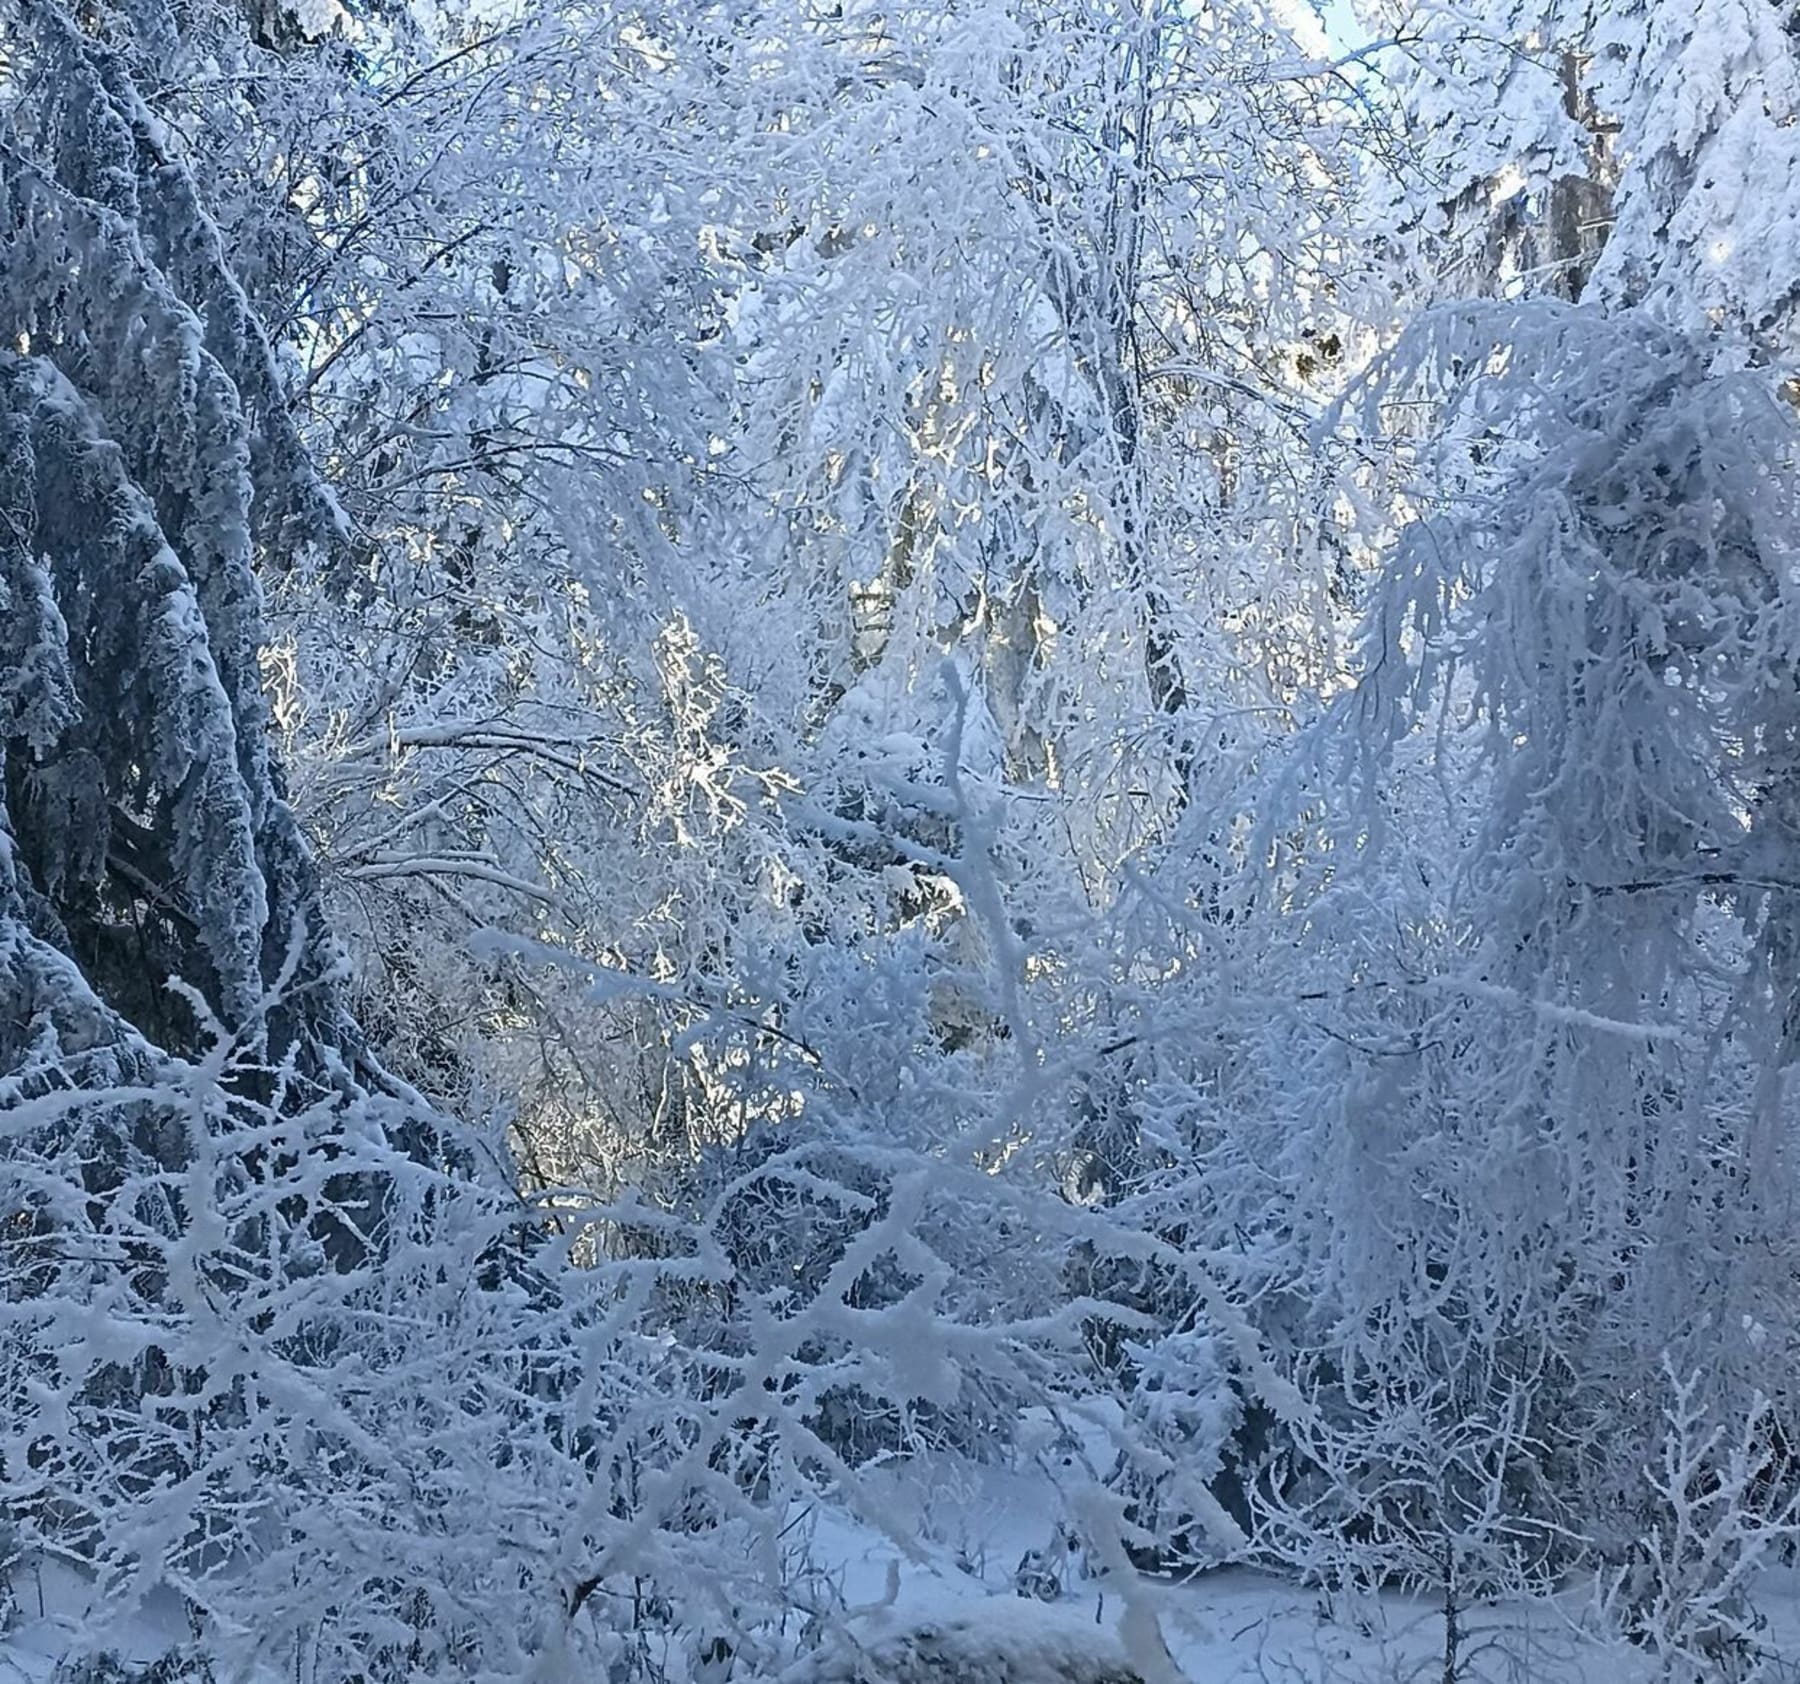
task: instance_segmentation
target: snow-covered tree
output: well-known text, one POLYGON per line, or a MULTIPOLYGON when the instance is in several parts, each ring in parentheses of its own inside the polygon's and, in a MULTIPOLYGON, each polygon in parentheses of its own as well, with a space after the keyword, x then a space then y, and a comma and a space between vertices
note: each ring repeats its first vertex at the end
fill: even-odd
MULTIPOLYGON (((358 1040, 343 1010, 335 951, 323 926, 310 860, 271 763, 258 659, 262 636, 257 561, 342 541, 337 505, 298 445, 265 337, 226 261, 219 234, 136 90, 127 53, 85 34, 57 5, 23 7, 8 75, 9 138, 4 156, 6 475, 9 662, 5 807, 21 940, 65 954, 67 982, 169 1049, 192 1047, 196 1022, 163 988, 171 976, 199 990, 226 1024, 248 1029, 277 973, 300 953, 290 998, 268 1025, 275 1059, 298 1049, 319 1081, 357 1080, 358 1040)), ((12 1014, 20 1055, 65 1004, 45 993, 12 1014)))

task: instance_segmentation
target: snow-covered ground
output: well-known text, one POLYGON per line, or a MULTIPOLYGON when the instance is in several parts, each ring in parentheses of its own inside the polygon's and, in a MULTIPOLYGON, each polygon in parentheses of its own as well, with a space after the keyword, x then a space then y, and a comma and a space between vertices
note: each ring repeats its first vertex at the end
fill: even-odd
MULTIPOLYGON (((1067 1562, 1063 1593, 1053 1604, 1019 1597, 1013 1588, 1017 1567, 1028 1549, 1049 1555, 1067 1500, 1056 1476, 910 1465, 872 1475, 872 1506, 893 1528, 926 1540, 907 1553, 873 1526, 840 1513, 815 1517, 814 1552, 835 1565, 857 1642, 879 1645, 894 1632, 926 1625, 944 1631, 957 1648, 986 1640, 1017 1653, 1079 1643, 1092 1655, 1119 1654, 1153 1684, 1162 1676, 1202 1684, 1436 1684, 1443 1678, 1443 1620, 1429 1598, 1390 1593, 1359 1597, 1331 1596, 1255 1570, 1226 1567, 1177 1584, 1137 1579, 1128 1598, 1084 1575, 1078 1559, 1067 1562)), ((1598 1634, 1586 1590, 1572 1590, 1554 1602, 1477 1606, 1465 1611, 1461 1677, 1468 1684, 1652 1684, 1657 1669, 1644 1652, 1598 1634)), ((1771 1571, 1760 1589, 1766 1679, 1772 1684, 1800 1684, 1800 1569, 1771 1571)), ((1013 1669, 1011 1679, 1056 1684, 1058 1670, 1013 1669)))
MULTIPOLYGON (((1080 1475, 1055 1463, 1025 1471, 914 1462, 876 1470, 864 1479, 860 1515, 822 1506, 805 1518, 812 1556, 834 1582, 848 1610, 819 1659, 797 1668, 787 1684, 853 1684, 862 1677, 956 1684, 1110 1684, 1131 1672, 1158 1684, 1437 1684, 1443 1678, 1443 1623, 1431 1601, 1397 1594, 1335 1598, 1249 1569, 1223 1568, 1177 1584, 1135 1578, 1126 1595, 1086 1574, 1079 1558, 1053 1548, 1080 1475), (1053 1601, 1021 1597, 1013 1585, 1028 1550, 1062 1571, 1063 1590, 1053 1601), (910 1669, 890 1663, 909 1652, 917 1661, 910 1669)), ((1655 1684, 1650 1656, 1599 1636, 1583 1616, 1587 1598, 1574 1590, 1557 1602, 1467 1609, 1461 1677, 1465 1684, 1655 1684)), ((0 1684, 45 1684, 93 1613, 89 1587, 64 1568, 16 1571, 14 1623, 0 1638, 0 1684)), ((1800 1570, 1785 1568, 1767 1576, 1761 1594, 1767 1684, 1800 1684, 1800 1570)), ((148 1661, 192 1636, 173 1596, 151 1595, 117 1646, 126 1659, 148 1661)), ((740 1667, 693 1668, 693 1684, 752 1684, 740 1667)), ((664 1656, 673 1678, 689 1673, 691 1656, 674 1641, 664 1656)))

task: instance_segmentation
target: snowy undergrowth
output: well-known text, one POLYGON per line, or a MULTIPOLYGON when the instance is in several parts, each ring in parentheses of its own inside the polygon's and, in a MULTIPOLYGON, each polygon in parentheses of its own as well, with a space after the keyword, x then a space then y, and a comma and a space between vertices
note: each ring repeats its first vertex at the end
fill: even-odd
MULTIPOLYGON (((1009 1470, 917 1463, 871 1475, 885 1512, 918 1524, 925 1543, 918 1559, 908 1559, 890 1539, 837 1511, 815 1516, 813 1548, 840 1588, 847 1609, 846 1640, 880 1650, 906 1631, 943 1632, 956 1652, 1001 1650, 1015 1656, 1066 1643, 1069 1653, 1127 1658, 1139 1676, 1152 1677, 1164 1667, 1195 1684, 1390 1684, 1445 1679, 1443 1611, 1430 1596, 1321 1590, 1249 1568, 1227 1566, 1176 1583, 1141 1577, 1122 1587, 1094 1576, 1078 1550, 1069 1553, 1054 1601, 1017 1595, 1020 1564, 1030 1551, 1047 1556, 1068 1523, 1080 1483, 1009 1470)), ((1652 1656, 1606 1633, 1594 1613, 1591 1586, 1578 1582, 1553 1600, 1512 1599, 1466 1609, 1458 1678, 1468 1684, 1649 1684, 1659 1676, 1652 1656)), ((1763 1625, 1758 1657, 1771 1684, 1800 1677, 1800 1571, 1784 1567, 1764 1574, 1756 1600, 1763 1625)), ((1007 1675, 1052 1684, 1059 1667, 1027 1668, 1007 1675)), ((943 1676, 990 1677, 978 1666, 943 1676)))
MULTIPOLYGON (((792 1533, 814 1576, 817 1618, 794 1638, 788 1662, 772 1668, 747 1663, 697 1619, 661 1632, 650 1659, 667 1684, 739 1684, 776 1675, 789 1684, 1173 1684, 1384 1684, 1445 1680, 1442 1609, 1426 1596, 1322 1590, 1241 1566, 1218 1569, 1181 1581, 1105 1578, 1065 1538, 1071 1537, 1085 1482, 1075 1466, 981 1467, 960 1459, 924 1457, 864 1471, 858 1507, 885 1522, 879 1526, 828 1503, 795 1512, 792 1533), (1024 1595, 1021 1568, 1037 1568, 1024 1595)), ((1460 1684, 1655 1684, 1654 1657, 1600 1631, 1587 1586, 1574 1584, 1555 1600, 1509 1600, 1464 1610, 1460 1684)), ((11 1573, 12 1623, 0 1638, 0 1677, 26 1684, 69 1678, 101 1611, 86 1578, 56 1564, 20 1564, 11 1573)), ((165 1677, 211 1679, 206 1633, 195 1631, 179 1597, 158 1590, 122 1625, 108 1614, 114 1654, 134 1671, 162 1663, 165 1677)), ((1761 1679, 1782 1684, 1800 1673, 1800 1568, 1765 1572, 1759 1587, 1761 1679)), ((273 1666, 248 1684, 282 1684, 273 1666)))

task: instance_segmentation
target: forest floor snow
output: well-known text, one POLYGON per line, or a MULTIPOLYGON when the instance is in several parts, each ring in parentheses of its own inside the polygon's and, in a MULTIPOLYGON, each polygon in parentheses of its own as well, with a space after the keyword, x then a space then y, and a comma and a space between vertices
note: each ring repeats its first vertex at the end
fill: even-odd
MULTIPOLYGON (((1125 1594, 1084 1574, 1076 1556, 1059 1561, 1060 1590, 1020 1597, 1014 1586, 1027 1551, 1051 1558, 1064 1507, 1057 1470, 1014 1471, 916 1462, 877 1470, 863 1480, 859 1514, 821 1506, 806 1517, 811 1563, 829 1579, 845 1610, 819 1659, 793 1669, 783 1684, 854 1684, 862 1676, 902 1684, 1118 1684, 1134 1674, 1149 1684, 1440 1684, 1443 1674, 1443 1617, 1429 1598, 1389 1593, 1352 1598, 1329 1596, 1253 1570, 1223 1567, 1180 1582, 1135 1578, 1125 1594)), ((1582 1614, 1588 1598, 1573 1592, 1556 1601, 1475 1606, 1463 1612, 1462 1684, 1654 1684, 1657 1669, 1645 1652, 1599 1636, 1582 1614)), ((0 1684, 47 1684, 86 1624, 91 1589, 67 1569, 22 1569, 14 1574, 15 1617, 0 1638, 0 1684)), ((1766 1576, 1760 1597, 1765 1684, 1800 1684, 1800 1570, 1785 1567, 1766 1576)), ((151 1597, 117 1648, 126 1660, 148 1662, 191 1635, 174 1597, 151 1597)), ((669 1645, 670 1677, 691 1684, 759 1684, 727 1666, 687 1678, 683 1643, 669 1645)))
MULTIPOLYGON (((1121 1656, 1150 1684, 1437 1684, 1444 1678, 1444 1621, 1433 1598, 1392 1592, 1352 1597, 1311 1590, 1271 1574, 1235 1567, 1213 1569, 1182 1581, 1136 1578, 1127 1597, 1083 1573, 1080 1560, 1067 1557, 1060 1592, 1050 1601, 1018 1596, 1014 1584, 1027 1551, 1052 1556, 1061 1507, 1057 1479, 1016 1472, 936 1468, 915 1462, 878 1473, 863 1512, 881 1515, 883 1529, 839 1511, 815 1516, 811 1555, 831 1570, 848 1611, 852 1642, 879 1646, 896 1632, 927 1627, 1021 1655, 1076 1645, 1095 1658, 1088 1675, 1104 1678, 1106 1657, 1121 1656), (918 1542, 903 1551, 888 1531, 918 1542)), ((1657 1665, 1645 1651, 1599 1633, 1590 1591, 1573 1589, 1557 1599, 1480 1604, 1462 1610, 1463 1641, 1457 1675, 1463 1684, 1655 1684, 1657 1665)), ((1800 1568, 1767 1572, 1756 1600, 1763 1619, 1759 1684, 1800 1684, 1800 1568)), ((1001 1684, 1058 1684, 1068 1669, 1028 1665, 1011 1667, 1001 1684)), ((966 1674, 987 1684, 978 1666, 966 1674)))

